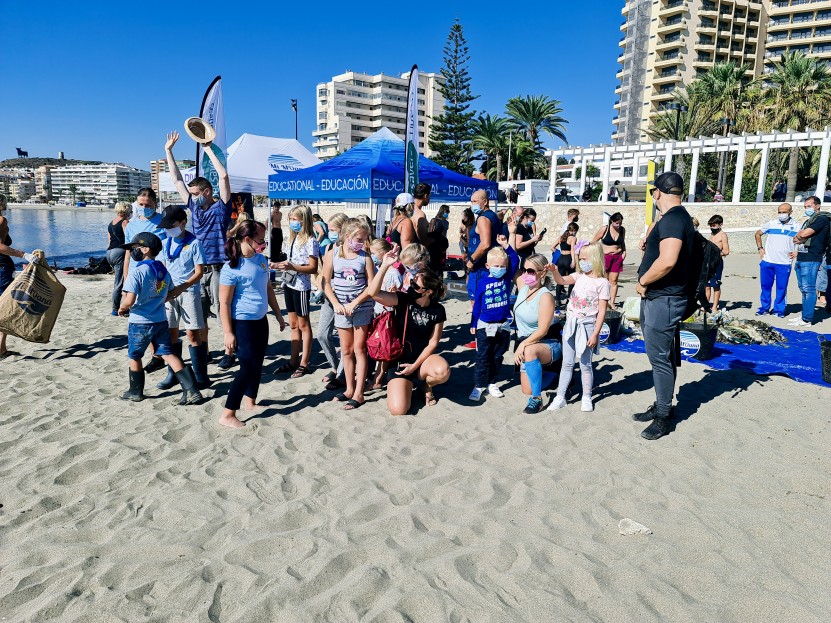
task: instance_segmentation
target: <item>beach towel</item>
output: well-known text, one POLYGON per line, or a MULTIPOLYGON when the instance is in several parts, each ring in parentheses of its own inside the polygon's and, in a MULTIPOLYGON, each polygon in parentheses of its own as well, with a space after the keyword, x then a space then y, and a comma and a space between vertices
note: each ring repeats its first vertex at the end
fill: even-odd
POLYGON ((62 305, 66 289, 58 280, 53 270, 48 266, 43 252, 39 250, 33 252, 37 259, 25 267, 0 298, 0 331, 31 342, 48 343, 62 305))

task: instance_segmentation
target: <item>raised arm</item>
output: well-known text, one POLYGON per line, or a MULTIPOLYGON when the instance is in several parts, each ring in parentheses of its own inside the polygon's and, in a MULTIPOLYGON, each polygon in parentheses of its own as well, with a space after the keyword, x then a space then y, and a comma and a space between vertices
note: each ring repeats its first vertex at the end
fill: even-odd
POLYGON ((375 301, 386 307, 393 307, 397 305, 399 294, 392 292, 386 292, 382 290, 385 275, 389 269, 398 259, 398 249, 395 244, 392 250, 385 254, 377 272, 367 288, 368 295, 375 301))
POLYGON ((165 152, 167 160, 169 174, 183 203, 187 204, 190 196, 189 192, 173 155, 172 150, 179 138, 179 133, 174 131, 167 134, 167 140, 165 144, 165 152))
POLYGON ((230 179, 226 169, 222 164, 212 149, 212 143, 204 143, 204 150, 217 173, 220 196, 222 202, 228 204, 231 198, 231 192, 230 179))

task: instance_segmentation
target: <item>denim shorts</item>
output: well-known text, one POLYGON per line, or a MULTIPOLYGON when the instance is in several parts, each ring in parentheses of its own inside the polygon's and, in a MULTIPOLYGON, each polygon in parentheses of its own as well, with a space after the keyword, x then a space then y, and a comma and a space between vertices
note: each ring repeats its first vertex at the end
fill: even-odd
MULTIPOLYGON (((543 340, 537 343, 548 347, 550 351, 551 357, 551 361, 543 365, 549 365, 554 362, 558 360, 562 357, 562 346, 560 342, 556 340, 543 340)), ((525 371, 525 365, 523 362, 520 366, 520 371, 525 371)))
POLYGON ((171 342, 170 338, 168 321, 155 323, 128 323, 128 355, 130 359, 141 361, 148 346, 152 343, 156 355, 163 356, 172 354, 171 342))

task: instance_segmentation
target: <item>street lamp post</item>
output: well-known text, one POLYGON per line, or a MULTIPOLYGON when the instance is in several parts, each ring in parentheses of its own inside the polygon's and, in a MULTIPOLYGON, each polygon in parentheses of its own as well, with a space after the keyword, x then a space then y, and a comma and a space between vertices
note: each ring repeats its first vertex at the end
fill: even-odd
POLYGON ((298 140, 298 100, 293 98, 291 100, 291 107, 295 114, 295 140, 298 140))
POLYGON ((680 128, 680 115, 683 111, 685 114, 688 110, 687 107, 682 105, 677 102, 673 102, 669 107, 670 109, 675 111, 676 113, 674 132, 674 140, 677 141, 680 128))
MULTIPOLYGON (((726 158, 728 151, 723 151, 720 156, 719 173, 718 183, 716 190, 722 194, 723 194, 723 189, 726 173, 726 158)), ((723 136, 726 137, 730 127, 735 124, 729 118, 725 117, 720 120, 720 123, 723 127, 723 136)))
POLYGON ((510 180, 512 179, 511 164, 512 139, 513 131, 509 131, 509 141, 508 160, 508 164, 507 179, 510 180))

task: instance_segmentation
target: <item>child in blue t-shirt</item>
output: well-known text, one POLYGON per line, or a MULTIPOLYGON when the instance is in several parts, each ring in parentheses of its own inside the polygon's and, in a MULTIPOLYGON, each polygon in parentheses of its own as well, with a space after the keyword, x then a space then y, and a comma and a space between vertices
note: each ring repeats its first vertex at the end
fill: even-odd
POLYGON ((162 249, 162 243, 158 236, 149 232, 140 232, 124 247, 130 250, 131 259, 136 263, 133 271, 128 275, 123 288, 123 294, 118 312, 120 316, 129 316, 128 332, 129 390, 122 395, 122 399, 137 402, 143 400, 145 373, 140 360, 151 343, 157 355, 161 356, 173 371, 183 390, 179 405, 196 404, 204 398, 196 388, 193 376, 184 366, 180 358, 173 354, 165 309, 166 300, 171 299, 173 284, 165 266, 154 259, 162 249))
POLYGON ((510 342, 510 322, 511 312, 510 295, 513 284, 512 279, 518 268, 520 258, 504 236, 498 236, 497 241, 500 245, 489 250, 486 257, 487 276, 478 281, 475 295, 472 315, 471 330, 475 332, 477 348, 474 372, 474 388, 470 395, 470 400, 479 401, 486 390, 493 397, 503 397, 503 393, 496 385, 499 369, 510 342))

